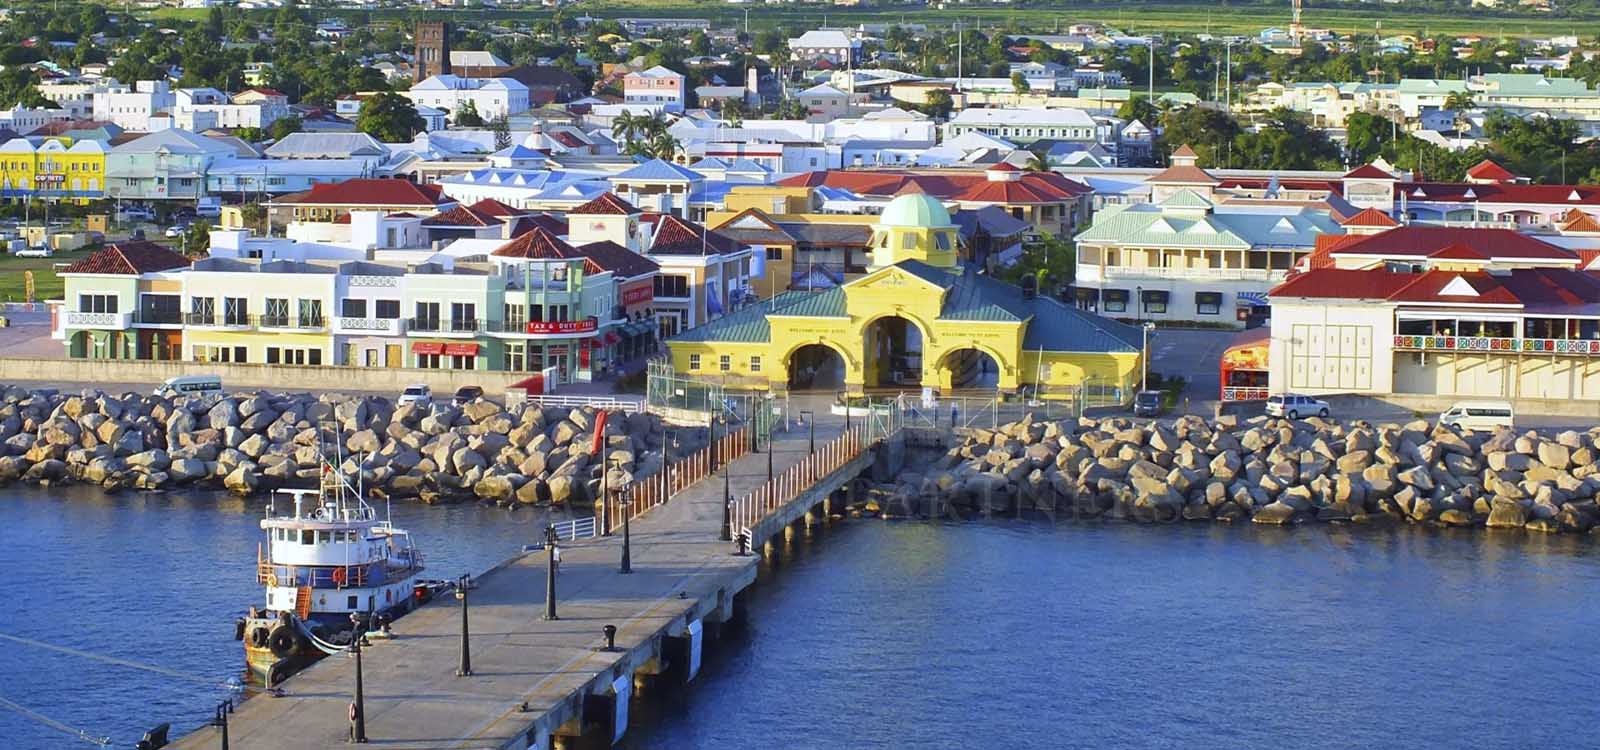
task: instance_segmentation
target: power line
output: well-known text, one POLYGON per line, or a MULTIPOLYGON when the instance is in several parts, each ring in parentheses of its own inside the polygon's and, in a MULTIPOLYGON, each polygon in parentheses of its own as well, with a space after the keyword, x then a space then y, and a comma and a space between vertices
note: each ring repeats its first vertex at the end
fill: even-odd
POLYGON ((109 736, 95 735, 86 730, 76 728, 46 716, 0 696, 0 707, 7 708, 25 717, 75 737, 89 743, 101 746, 108 746, 112 743, 109 736))
POLYGON ((197 676, 163 667, 152 665, 52 644, 45 642, 4 633, 0 633, 0 639, 110 664, 165 675, 173 678, 214 687, 223 687, 234 690, 244 687, 235 682, 228 681, 220 682, 214 679, 197 676))

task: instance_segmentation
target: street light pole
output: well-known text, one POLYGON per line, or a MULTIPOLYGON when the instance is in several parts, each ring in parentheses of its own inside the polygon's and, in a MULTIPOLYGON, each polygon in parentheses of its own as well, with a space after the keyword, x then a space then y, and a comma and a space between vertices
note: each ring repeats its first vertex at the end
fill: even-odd
POLYGON ((556 611, 556 566, 558 562, 557 553, 558 536, 553 525, 549 525, 546 529, 547 571, 547 582, 545 620, 554 620, 558 619, 556 611))
POLYGON ((620 573, 629 575, 633 572, 631 568, 631 531, 630 526, 631 508, 625 498, 621 503, 623 519, 623 542, 620 573))
POLYGON ((470 586, 470 576, 465 574, 460 577, 455 595, 457 599, 461 601, 461 626, 460 659, 457 676, 470 676, 472 673, 470 661, 469 612, 468 590, 470 586))
POLYGON ((1150 332, 1155 326, 1153 321, 1151 322, 1146 322, 1141 328, 1143 336, 1142 342, 1141 363, 1141 373, 1140 390, 1145 390, 1147 387, 1149 357, 1148 342, 1150 332))
MULTIPOLYGON (((363 671, 361 646, 363 635, 362 631, 358 626, 352 638, 351 649, 355 657, 355 677, 354 700, 349 709, 349 717, 351 722, 350 735, 350 742, 360 744, 368 743, 365 732, 363 671)), ((353 625, 359 623, 359 616, 352 612, 351 617, 353 625)))
POLYGON ((729 469, 725 466, 723 471, 724 479, 724 505, 722 522, 719 537, 723 541, 732 541, 731 494, 731 481, 729 469))

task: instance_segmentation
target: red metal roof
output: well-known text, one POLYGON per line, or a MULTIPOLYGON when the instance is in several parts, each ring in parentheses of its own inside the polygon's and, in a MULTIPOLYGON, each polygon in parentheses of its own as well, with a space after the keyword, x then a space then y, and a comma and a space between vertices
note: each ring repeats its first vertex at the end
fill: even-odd
POLYGON ((1371 164, 1367 164, 1352 170, 1343 175, 1342 179, 1379 179, 1392 180, 1397 178, 1386 171, 1371 164))
POLYGON ((481 227, 497 225, 502 223, 498 218, 468 206, 457 205, 449 210, 429 217, 422 222, 426 226, 467 227, 481 227))
POLYGON ((1466 177, 1471 179, 1497 181, 1495 182, 1516 180, 1518 176, 1491 160, 1485 159, 1466 171, 1466 177))
POLYGON ((1570 261, 1576 263, 1577 257, 1567 250, 1514 230, 1497 228, 1477 228, 1406 225, 1357 239, 1331 250, 1334 255, 1357 255, 1424 258, 1451 245, 1462 244, 1489 258, 1570 261))
POLYGON ((601 195, 594 199, 571 210, 568 214, 587 215, 627 215, 640 213, 638 209, 610 192, 601 195))
POLYGON ((1495 277, 1485 272, 1465 272, 1434 270, 1418 275, 1411 275, 1414 280, 1388 297, 1390 302, 1475 304, 1484 305, 1516 305, 1522 302, 1495 277), (1445 289, 1453 284, 1458 278, 1476 294, 1444 294, 1445 289))
POLYGON ((1600 302, 1600 274, 1569 269, 1523 268, 1504 274, 1434 270, 1419 274, 1374 270, 1319 269, 1292 277, 1271 291, 1270 297, 1363 300, 1380 299, 1397 303, 1441 303, 1462 306, 1484 305, 1513 306, 1552 312, 1567 308, 1582 308, 1587 312, 1600 302), (1459 293, 1458 279, 1472 290, 1471 294, 1459 293))
POLYGON ((1157 184, 1212 185, 1218 185, 1222 182, 1199 167, 1191 165, 1177 165, 1168 168, 1157 174, 1146 179, 1146 183, 1157 184))
POLYGON ((520 215, 526 212, 491 198, 485 198, 472 204, 470 208, 483 214, 497 218, 520 215))
POLYGON ((672 215, 662 215, 650 249, 650 254, 671 254, 706 255, 733 252, 739 249, 738 243, 714 231, 708 232, 701 226, 672 215))
POLYGON ((1347 227, 1393 227, 1398 226, 1398 222, 1386 213, 1374 208, 1366 208, 1340 223, 1347 227))
POLYGON ((1453 259, 1458 260, 1487 261, 1487 257, 1481 252, 1465 244, 1457 243, 1445 247, 1432 253, 1428 256, 1430 259, 1443 260, 1453 259))
POLYGON ((62 273, 139 275, 190 266, 190 259, 162 245, 147 241, 132 241, 109 245, 91 255, 68 266, 62 273))
POLYGON ((1418 275, 1394 273, 1382 270, 1361 270, 1322 268, 1291 276, 1269 292, 1269 297, 1288 297, 1334 299, 1385 299, 1416 279, 1418 275))
POLYGON ((1468 203, 1476 202, 1489 204, 1518 203, 1550 205, 1600 205, 1600 186, 1584 185, 1548 185, 1501 183, 1474 184, 1466 183, 1411 182, 1395 184, 1395 196, 1398 201, 1402 195, 1408 200, 1468 203))
POLYGON ((510 241, 493 251, 492 255, 499 257, 538 259, 583 259, 586 272, 597 273, 603 271, 594 260, 581 253, 568 243, 541 227, 535 227, 530 231, 510 241))
POLYGON ((399 179, 362 178, 333 183, 323 183, 314 185, 309 192, 292 197, 280 198, 278 202, 305 205, 362 206, 439 206, 455 202, 443 195, 439 185, 422 185, 399 179))

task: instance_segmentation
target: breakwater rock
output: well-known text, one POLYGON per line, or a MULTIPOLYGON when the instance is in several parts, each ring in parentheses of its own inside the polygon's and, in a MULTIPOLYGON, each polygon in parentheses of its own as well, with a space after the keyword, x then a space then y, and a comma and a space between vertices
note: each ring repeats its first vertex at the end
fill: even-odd
POLYGON ((1527 432, 1464 433, 1420 419, 1403 425, 1258 418, 1242 423, 1228 416, 1212 421, 1186 416, 1172 423, 1142 426, 1121 418, 1035 422, 1031 416, 993 430, 974 430, 923 474, 905 477, 894 491, 895 501, 908 512, 934 514, 946 509, 1000 511, 1032 510, 1063 511, 1079 516, 1147 522, 1206 521, 1288 524, 1313 521, 1369 523, 1399 521, 1462 527, 1521 528, 1541 532, 1599 533, 1600 427, 1549 435, 1527 432))
MULTIPOLYGON (((316 487, 324 446, 337 438, 344 452, 343 471, 377 496, 431 502, 476 498, 501 504, 577 504, 598 498, 602 462, 593 447, 599 412, 592 408, 505 407, 482 398, 459 406, 446 402, 398 405, 386 398, 278 393, 162 397, 129 393, 117 395, 96 391, 69 394, 10 387, 0 390, 0 482, 97 484, 109 490, 158 490, 185 486, 218 487, 242 495, 287 486, 316 487)), ((661 470, 664 430, 652 415, 612 412, 603 429, 608 487, 617 488, 661 470)))

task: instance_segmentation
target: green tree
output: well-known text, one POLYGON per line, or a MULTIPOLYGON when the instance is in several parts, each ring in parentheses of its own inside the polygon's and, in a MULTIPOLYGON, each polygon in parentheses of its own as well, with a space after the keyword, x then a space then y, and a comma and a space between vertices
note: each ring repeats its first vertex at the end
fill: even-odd
POLYGON ((484 126, 484 120, 477 109, 474 101, 469 100, 454 114, 453 123, 456 127, 475 128, 484 126))
POLYGON ((1125 121, 1138 120, 1147 125, 1160 124, 1160 112, 1146 95, 1134 95, 1122 104, 1116 112, 1116 117, 1125 121))
POLYGON ((196 257, 208 254, 210 247, 210 225, 204 221, 197 221, 189 226, 181 238, 182 252, 187 255, 196 257))
POLYGON ((1015 93, 1019 95, 1027 94, 1031 91, 1031 87, 1022 72, 1016 71, 1011 74, 1010 79, 1011 84, 1015 93))
POLYGON ((499 151, 508 148, 513 144, 507 116, 503 113, 488 122, 488 127, 494 135, 494 150, 499 151))
POLYGON ((782 99, 775 108, 774 119, 785 120, 804 120, 810 115, 809 111, 798 99, 782 99))
POLYGON ((8 109, 14 106, 32 107, 55 107, 55 104, 42 96, 37 88, 38 76, 31 70, 19 67, 10 67, 0 70, 0 108, 8 109))
POLYGON ((399 94, 388 92, 382 92, 363 99, 357 121, 357 129, 383 142, 409 142, 424 126, 424 121, 418 116, 411 100, 399 94))
POLYGON ((1188 107, 1168 111, 1161 117, 1162 135, 1159 142, 1164 161, 1171 152, 1182 145, 1188 145, 1196 151, 1200 167, 1227 167, 1234 140, 1242 131, 1237 121, 1225 112, 1205 107, 1188 107))
POLYGON ((303 129, 303 119, 297 116, 288 116, 277 119, 273 122, 270 128, 270 135, 273 140, 281 140, 291 134, 299 132, 303 129))
POLYGON ((1352 112, 1346 119, 1347 138, 1346 147, 1351 165, 1369 163, 1384 154, 1386 148, 1392 144, 1398 132, 1398 125, 1384 116, 1363 112, 1352 112))
POLYGON ((1040 282, 1038 289, 1041 294, 1047 294, 1049 285, 1059 286, 1072 284, 1075 280, 1076 264, 1075 244, 1069 239, 1064 239, 1045 232, 1038 241, 1025 245, 1022 257, 1012 266, 998 270, 995 277, 1014 284, 1020 284, 1024 278, 1031 276, 1040 282))
POLYGON ((947 119, 954 107, 952 96, 948 90, 940 88, 929 90, 925 95, 925 102, 919 109, 924 113, 937 119, 947 119))

